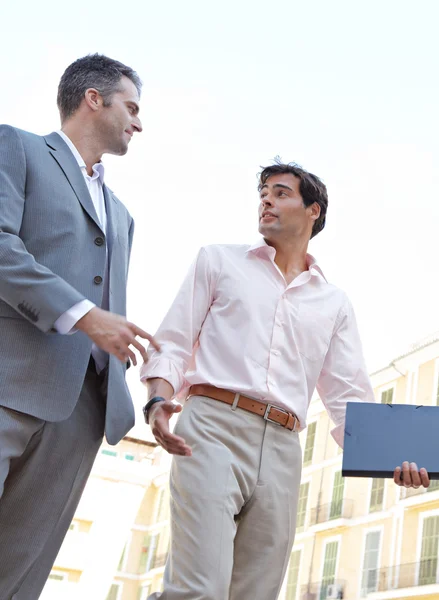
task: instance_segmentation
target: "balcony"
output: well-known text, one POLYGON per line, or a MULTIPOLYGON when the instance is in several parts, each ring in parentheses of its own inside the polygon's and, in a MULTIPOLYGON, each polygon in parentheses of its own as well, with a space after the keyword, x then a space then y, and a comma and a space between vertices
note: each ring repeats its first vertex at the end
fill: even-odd
POLYGON ((155 558, 153 563, 153 567, 154 569, 163 567, 164 566, 165 566, 168 554, 169 553, 163 553, 165 554, 157 555, 155 558))
POLYGON ((439 491, 439 480, 435 480, 430 482, 430 486, 426 488, 421 487, 417 489, 413 488, 402 488, 400 500, 403 501, 406 506, 413 506, 422 504, 426 504, 430 502, 437 501, 439 497, 438 491, 439 491))
POLYGON ((330 504, 319 505, 311 510, 309 525, 314 531, 328 529, 332 529, 345 526, 348 519, 352 518, 354 504, 352 500, 344 499, 339 501, 328 503, 330 504))
POLYGON ((342 580, 332 580, 332 582, 324 581, 310 583, 301 587, 299 599, 301 600, 343 600, 343 598, 347 598, 346 591, 346 581, 342 580))
POLYGON ((429 559, 414 563, 408 563, 395 566, 382 568, 375 571, 376 591, 367 593, 363 596, 371 600, 380 600, 396 598, 430 597, 435 599, 439 598, 439 586, 438 559, 429 559))

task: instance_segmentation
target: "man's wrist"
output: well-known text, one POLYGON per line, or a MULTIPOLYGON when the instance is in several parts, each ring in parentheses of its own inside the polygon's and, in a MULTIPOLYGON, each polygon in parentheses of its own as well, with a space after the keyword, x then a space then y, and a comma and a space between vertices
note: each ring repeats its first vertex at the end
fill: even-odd
POLYGON ((148 414, 151 407, 160 402, 166 401, 165 397, 159 396, 155 396, 149 400, 147 404, 143 407, 143 412, 145 419, 146 423, 149 424, 149 419, 148 414))

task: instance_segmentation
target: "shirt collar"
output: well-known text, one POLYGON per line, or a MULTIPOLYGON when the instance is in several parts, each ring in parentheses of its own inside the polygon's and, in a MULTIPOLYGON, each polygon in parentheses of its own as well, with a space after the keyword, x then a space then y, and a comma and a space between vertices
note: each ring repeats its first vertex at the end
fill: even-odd
MULTIPOLYGON (((63 140, 67 145, 72 153, 77 162, 79 167, 86 170, 86 166, 85 162, 75 146, 68 136, 61 130, 55 131, 63 140)), ((98 174, 100 181, 103 186, 104 181, 104 177, 105 169, 103 164, 104 163, 100 162, 93 165, 93 172, 98 174)))
MULTIPOLYGON (((264 238, 261 238, 253 244, 247 249, 247 253, 251 252, 255 254, 259 253, 264 254, 274 261, 275 256, 276 252, 274 248, 270 246, 265 242, 264 238)), ((325 282, 328 282, 322 270, 318 264, 316 260, 311 254, 307 254, 306 258, 307 262, 308 269, 311 275, 318 276, 322 277, 325 282)))

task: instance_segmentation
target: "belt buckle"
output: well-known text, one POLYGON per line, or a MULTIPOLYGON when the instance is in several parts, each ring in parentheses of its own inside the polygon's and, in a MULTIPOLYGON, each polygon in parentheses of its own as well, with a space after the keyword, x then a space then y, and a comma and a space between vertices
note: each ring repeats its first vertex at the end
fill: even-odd
MULTIPOLYGON (((269 417, 270 410, 273 408, 287 415, 291 414, 286 410, 280 407, 272 405, 273 404, 267 404, 264 415, 263 416, 264 420, 265 420, 274 424, 281 427, 285 427, 280 423, 276 421, 275 421, 269 417)), ((292 415, 295 420, 295 422, 294 427, 292 431, 295 432, 296 430, 297 421, 297 417, 294 416, 296 415, 292 415)))

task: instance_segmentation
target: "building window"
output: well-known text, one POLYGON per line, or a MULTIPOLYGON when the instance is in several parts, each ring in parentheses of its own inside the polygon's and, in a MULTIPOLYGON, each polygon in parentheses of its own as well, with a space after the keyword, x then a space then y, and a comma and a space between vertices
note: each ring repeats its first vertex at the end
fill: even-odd
POLYGON ((426 490, 427 492, 432 491, 439 489, 439 480, 430 480, 430 484, 428 488, 426 488, 426 490))
POLYGON ((375 478, 372 482, 371 494, 370 501, 369 512, 374 512, 383 510, 383 502, 384 494, 385 480, 380 478, 375 478))
POLYGON ((67 580, 67 575, 65 572, 57 571, 52 571, 49 575, 48 579, 53 581, 60 582, 67 580))
POLYGON ((113 451, 108 449, 102 449, 100 453, 107 456, 116 457, 118 456, 118 452, 117 451, 113 451))
POLYGON ((117 569, 118 571, 122 571, 124 568, 128 552, 129 545, 131 541, 131 533, 130 533, 127 541, 124 546, 123 550, 120 557, 119 563, 117 569))
POLYGON ((120 583, 113 583, 110 588, 109 592, 106 598, 106 600, 119 600, 122 588, 122 584, 120 583))
POLYGON ((139 589, 138 596, 138 600, 147 600, 151 592, 151 584, 148 584, 143 586, 139 589))
POLYGON ((307 504, 309 489, 309 482, 300 485, 299 491, 298 502, 297 514, 296 527, 297 530, 303 530, 305 524, 307 504))
POLYGON ((338 542, 334 541, 327 544, 325 550, 323 570, 320 594, 320 600, 326 600, 327 596, 328 586, 335 583, 336 567, 337 558, 338 550, 338 542))
POLYGON ((308 425, 307 432, 303 461, 303 464, 306 466, 312 463, 314 447, 316 432, 317 422, 313 422, 308 425))
POLYGON ((439 516, 432 516, 425 519, 423 523, 421 553, 421 557, 419 569, 419 585, 423 585, 432 584, 437 582, 438 554, 439 532, 439 516))
POLYGON ((394 388, 389 388, 391 389, 386 390, 381 393, 381 403, 384 404, 392 404, 393 400, 394 388))
POLYGON ((149 535, 145 538, 140 561, 139 569, 140 573, 147 573, 153 568, 157 552, 158 543, 160 535, 158 532, 153 534, 149 535))
POLYGON ((168 501, 167 493, 165 488, 161 488, 159 494, 158 503, 157 501, 156 523, 161 522, 165 520, 167 515, 168 501))
POLYGON ((285 600, 296 600, 298 587, 299 573, 300 560, 301 556, 301 551, 297 550, 292 552, 290 558, 288 570, 288 575, 285 600))
POLYGON ((330 512, 330 519, 340 518, 342 516, 343 506, 344 480, 341 471, 336 471, 334 478, 334 482, 330 512))
POLYGON ((365 554, 364 554, 362 574, 361 593, 362 597, 365 597, 366 595, 377 591, 378 576, 378 565, 380 538, 381 534, 378 530, 374 532, 369 532, 366 537, 365 554))

